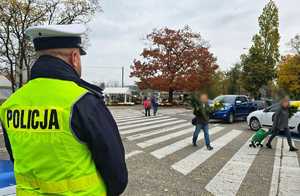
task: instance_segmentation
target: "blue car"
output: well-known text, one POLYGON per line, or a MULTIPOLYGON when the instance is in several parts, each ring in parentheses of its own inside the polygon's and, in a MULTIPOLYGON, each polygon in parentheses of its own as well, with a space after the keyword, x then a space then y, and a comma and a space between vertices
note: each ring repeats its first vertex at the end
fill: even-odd
POLYGON ((212 113, 211 113, 210 117, 211 119, 215 119, 227 121, 227 122, 232 123, 237 119, 246 119, 247 116, 253 111, 257 110, 257 105, 252 102, 248 100, 247 96, 241 95, 223 95, 216 97, 213 102, 219 102, 223 103, 224 107, 221 109, 212 113))

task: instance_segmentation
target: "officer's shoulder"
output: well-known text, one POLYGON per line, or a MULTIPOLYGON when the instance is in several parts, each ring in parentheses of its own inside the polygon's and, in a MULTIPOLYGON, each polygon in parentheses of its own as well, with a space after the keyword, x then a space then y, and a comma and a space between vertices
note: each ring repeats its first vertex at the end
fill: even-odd
POLYGON ((100 102, 102 103, 104 99, 104 98, 101 94, 91 91, 88 90, 78 101, 93 102, 100 103, 100 102))
POLYGON ((77 82, 77 85, 81 86, 81 87, 86 89, 86 91, 87 89, 89 93, 101 99, 103 99, 103 95, 102 91, 104 91, 99 87, 93 84, 89 83, 84 80, 80 79, 81 80, 77 82))
POLYGON ((80 97, 75 104, 78 108, 85 108, 85 109, 97 107, 97 108, 105 105, 104 99, 102 95, 100 95, 97 93, 91 91, 87 91, 82 97, 80 97))

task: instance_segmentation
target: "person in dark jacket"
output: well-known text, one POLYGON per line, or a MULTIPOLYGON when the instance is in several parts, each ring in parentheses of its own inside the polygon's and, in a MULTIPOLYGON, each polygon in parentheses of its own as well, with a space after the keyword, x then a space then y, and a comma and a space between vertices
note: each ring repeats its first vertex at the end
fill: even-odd
MULTIPOLYGON (((39 57, 33 65, 31 71, 31 76, 30 80, 34 80, 44 78, 62 81, 71 81, 83 88, 87 89, 88 93, 84 94, 71 108, 71 116, 69 124, 75 138, 88 149, 98 172, 101 176, 106 186, 107 195, 112 196, 116 196, 123 193, 128 183, 128 173, 125 160, 125 153, 117 125, 109 110, 105 105, 102 89, 81 79, 81 71, 80 54, 83 54, 82 50, 77 43, 71 48, 62 44, 74 44, 73 42, 69 42, 60 37, 60 41, 54 42, 56 39, 54 36, 54 40, 48 41, 44 37, 45 42, 41 43, 42 48, 38 48, 35 42, 35 47, 39 57)), ((14 156, 9 136, 4 127, 3 128, 5 144, 11 160, 14 161, 14 156)), ((43 32, 37 35, 43 35, 47 32, 43 28, 43 32)), ((70 25, 70 31, 74 28, 70 25)), ((58 31, 52 33, 63 33, 58 31)), ((61 29, 68 29, 66 27, 61 29)))
POLYGON ((156 116, 158 108, 158 104, 157 99, 155 96, 152 96, 151 99, 151 104, 153 111, 153 115, 156 116))
POLYGON ((290 148, 290 151, 295 151, 299 150, 295 148, 292 143, 291 134, 289 130, 288 122, 289 120, 289 110, 288 112, 289 106, 289 98, 287 97, 285 97, 281 100, 279 109, 275 112, 274 117, 272 129, 272 134, 269 139, 266 145, 266 147, 271 149, 272 147, 271 143, 273 139, 277 136, 280 131, 284 131, 287 138, 288 143, 290 148))
POLYGON ((197 138, 202 128, 204 132, 205 143, 207 147, 208 150, 212 150, 214 148, 210 145, 209 132, 209 128, 208 124, 209 118, 209 111, 208 98, 207 94, 201 94, 200 96, 200 100, 194 107, 194 113, 195 117, 194 119, 195 129, 192 142, 194 146, 197 146, 197 138))

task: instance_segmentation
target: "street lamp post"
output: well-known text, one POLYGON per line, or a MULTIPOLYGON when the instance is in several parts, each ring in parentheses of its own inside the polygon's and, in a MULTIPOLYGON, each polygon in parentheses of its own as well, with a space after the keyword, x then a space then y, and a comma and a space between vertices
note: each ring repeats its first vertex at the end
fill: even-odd
POLYGON ((124 86, 124 66, 122 66, 122 89, 124 86))

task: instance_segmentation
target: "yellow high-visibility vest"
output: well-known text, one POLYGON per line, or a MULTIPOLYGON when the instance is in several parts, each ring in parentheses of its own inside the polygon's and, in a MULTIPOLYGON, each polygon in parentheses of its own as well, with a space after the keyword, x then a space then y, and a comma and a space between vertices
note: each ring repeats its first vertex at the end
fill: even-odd
POLYGON ((74 135, 71 126, 72 107, 80 98, 89 91, 79 86, 75 82, 55 79, 38 78, 30 81, 16 92, 1 106, 0 115, 1 121, 7 132, 12 149, 12 153, 14 158, 14 169, 17 186, 17 195, 69 195, 106 196, 106 188, 101 176, 97 171, 96 168, 86 144, 81 143, 74 135))

